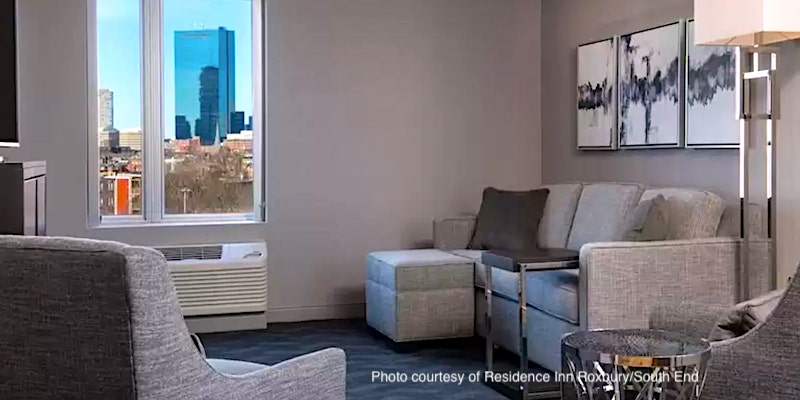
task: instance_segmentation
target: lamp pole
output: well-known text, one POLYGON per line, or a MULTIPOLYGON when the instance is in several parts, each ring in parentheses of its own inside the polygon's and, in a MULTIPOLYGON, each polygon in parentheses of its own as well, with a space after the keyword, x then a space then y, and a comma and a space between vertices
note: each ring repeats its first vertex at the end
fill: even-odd
POLYGON ((187 212, 187 194, 191 192, 191 189, 183 187, 180 191, 182 193, 183 201, 183 214, 186 214, 187 212))
POLYGON ((779 89, 776 75, 778 49, 770 47, 752 46, 754 47, 739 47, 737 51, 738 61, 737 75, 738 77, 737 116, 742 122, 740 146, 740 177, 742 197, 741 216, 742 239, 740 249, 741 267, 739 271, 740 289, 739 293, 740 301, 750 299, 750 250, 751 240, 749 211, 750 193, 749 154, 751 136, 750 123, 754 120, 765 121, 767 130, 765 142, 767 165, 767 210, 768 216, 767 225, 769 244, 769 287, 774 290, 777 286, 777 208, 776 193, 777 183, 776 166, 777 160, 776 153, 777 121, 780 117, 779 102, 779 89), (751 85, 760 80, 767 80, 766 106, 764 112, 753 112, 751 105, 751 85), (767 54, 770 60, 768 69, 760 69, 760 56, 767 54))

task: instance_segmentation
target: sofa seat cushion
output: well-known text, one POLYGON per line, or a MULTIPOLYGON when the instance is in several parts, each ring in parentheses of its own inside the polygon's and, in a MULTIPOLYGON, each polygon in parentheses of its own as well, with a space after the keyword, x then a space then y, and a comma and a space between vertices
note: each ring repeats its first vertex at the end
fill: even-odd
POLYGON ((482 257, 484 250, 472 250, 466 249, 468 250, 453 250, 449 252, 455 255, 461 257, 467 258, 474 261, 480 261, 482 257))
POLYGON ((717 231, 725 206, 723 199, 713 193, 702 190, 682 188, 658 188, 645 190, 641 197, 641 201, 646 201, 661 195, 669 202, 669 223, 667 240, 679 240, 684 239, 707 238, 716 236, 717 231))
POLYGON ((579 199, 568 242, 566 248, 577 251, 586 243, 617 241, 621 240, 625 227, 625 221, 628 214, 633 212, 640 199, 643 189, 641 185, 621 183, 593 183, 584 185, 579 199))
MULTIPOLYGON (((578 293, 578 283, 579 269, 539 272, 527 272, 526 289, 526 303, 531 306, 543 312, 573 324, 579 324, 578 293)), ((518 274, 495 268, 492 272, 493 291, 510 299, 517 299, 518 274)), ((475 287, 485 288, 485 265, 476 261, 475 268, 475 287)))

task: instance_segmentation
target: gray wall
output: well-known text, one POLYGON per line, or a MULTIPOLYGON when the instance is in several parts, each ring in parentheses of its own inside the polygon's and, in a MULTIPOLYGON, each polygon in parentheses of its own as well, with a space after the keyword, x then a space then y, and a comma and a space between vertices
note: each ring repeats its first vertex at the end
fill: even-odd
POLYGON ((540 11, 539 0, 269 0, 268 34, 269 78, 268 188, 269 222, 264 224, 195 227, 87 228, 87 110, 86 25, 86 0, 26 0, 20 2, 20 108, 22 149, 1 152, 13 160, 47 160, 49 170, 48 229, 51 234, 119 240, 135 244, 158 245, 265 239, 269 247, 270 319, 291 320, 356 315, 363 312, 364 255, 370 250, 406 248, 431 239, 431 220, 436 216, 477 211, 482 187, 529 188, 540 184, 540 11))
MULTIPOLYGON (((545 183, 577 180, 588 181, 632 181, 665 186, 677 185, 709 189, 725 197, 729 203, 736 204, 739 196, 738 173, 738 150, 635 150, 604 152, 576 151, 576 47, 581 44, 693 16, 693 0, 603 0, 545 0, 542 4, 542 100, 542 178, 545 183)), ((793 112, 800 103, 800 47, 796 42, 782 45, 779 66, 783 114, 778 126, 778 187, 776 194, 778 205, 778 245, 779 283, 795 273, 800 254, 800 185, 795 177, 800 168, 800 159, 795 155, 800 146, 800 114, 793 112)), ((755 200, 763 204, 765 181, 758 173, 759 166, 756 160, 751 171, 754 186, 755 200)), ((764 130, 754 126, 754 135, 763 135, 764 130)))
POLYGON ((685 150, 677 149, 608 151, 576 151, 576 54, 578 45, 667 23, 683 18, 691 18, 693 13, 693 0, 663 0, 653 1, 631 0, 545 0, 542 5, 543 62, 542 67, 542 131, 543 155, 542 180, 547 183, 578 180, 587 181, 634 181, 654 185, 670 186, 674 185, 698 187, 712 190, 733 202, 738 196, 738 156, 735 150, 685 150))

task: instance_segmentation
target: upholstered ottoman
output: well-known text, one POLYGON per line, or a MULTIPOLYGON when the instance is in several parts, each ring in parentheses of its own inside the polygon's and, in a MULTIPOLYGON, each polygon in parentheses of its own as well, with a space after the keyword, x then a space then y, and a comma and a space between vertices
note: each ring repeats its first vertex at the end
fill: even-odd
POLYGON ((366 313, 368 325, 397 342, 405 342, 473 336, 474 324, 474 261, 438 250, 375 251, 367 256, 366 313))

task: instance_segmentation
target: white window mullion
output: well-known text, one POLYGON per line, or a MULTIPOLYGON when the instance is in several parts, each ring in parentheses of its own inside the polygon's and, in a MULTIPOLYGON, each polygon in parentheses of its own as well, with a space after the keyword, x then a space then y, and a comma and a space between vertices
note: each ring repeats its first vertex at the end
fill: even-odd
POLYGON ((163 0, 142 0, 142 44, 143 103, 142 107, 143 119, 143 200, 144 216, 147 221, 153 223, 161 222, 164 212, 163 177, 163 137, 164 133, 163 102, 163 0))
POLYGON ((88 91, 88 131, 87 154, 88 199, 87 220, 88 226, 98 226, 101 221, 100 208, 99 167, 100 169, 98 134, 98 106, 97 95, 98 91, 97 54, 97 12, 96 1, 87 1, 87 15, 88 27, 87 31, 88 55, 87 71, 88 91))
POLYGON ((253 0, 252 25, 253 36, 252 40, 253 48, 253 110, 252 114, 253 120, 251 128, 253 132, 253 174, 254 182, 253 186, 254 214, 254 221, 266 221, 267 217, 266 198, 266 160, 267 126, 266 122, 267 112, 267 105, 265 93, 267 93, 267 65, 265 57, 267 53, 266 20, 266 0, 253 0))

